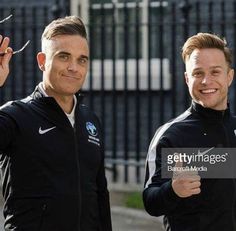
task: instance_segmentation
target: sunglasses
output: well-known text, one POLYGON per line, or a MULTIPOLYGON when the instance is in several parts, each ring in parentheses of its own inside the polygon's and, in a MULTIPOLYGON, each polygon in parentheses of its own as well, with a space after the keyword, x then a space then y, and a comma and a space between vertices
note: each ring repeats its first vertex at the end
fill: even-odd
POLYGON ((2 20, 1 19, 0 23, 2 23, 10 19, 13 15, 12 14, 2 20))
MULTIPOLYGON (((30 40, 28 40, 21 48, 12 52, 13 55, 19 53, 23 51, 30 42, 30 40)), ((0 24, 10 19, 13 15, 12 14, 2 20, 1 19, 0 24)), ((7 52, 0 52, 0 56, 4 56, 6 53, 7 52)))

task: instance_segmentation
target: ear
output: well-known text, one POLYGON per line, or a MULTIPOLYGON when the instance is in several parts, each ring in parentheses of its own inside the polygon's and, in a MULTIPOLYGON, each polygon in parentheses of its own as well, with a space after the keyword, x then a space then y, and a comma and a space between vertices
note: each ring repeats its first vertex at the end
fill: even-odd
POLYGON ((228 88, 230 86, 234 78, 234 69, 230 69, 228 73, 228 88))
POLYGON ((189 79, 186 71, 185 73, 184 71, 185 81, 188 86, 189 80, 189 79))
POLYGON ((37 55, 37 60, 39 69, 43 71, 45 71, 45 65, 46 57, 45 53, 39 52, 37 55))

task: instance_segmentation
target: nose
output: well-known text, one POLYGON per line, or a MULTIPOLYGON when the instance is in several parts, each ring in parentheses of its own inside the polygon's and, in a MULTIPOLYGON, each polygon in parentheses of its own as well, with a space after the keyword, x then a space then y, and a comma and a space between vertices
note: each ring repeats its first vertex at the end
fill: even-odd
POLYGON ((68 71, 77 72, 77 67, 78 69, 77 64, 77 63, 72 61, 68 64, 67 69, 68 71))
POLYGON ((209 83, 211 80, 211 76, 209 74, 205 74, 202 79, 201 83, 205 85, 209 83))

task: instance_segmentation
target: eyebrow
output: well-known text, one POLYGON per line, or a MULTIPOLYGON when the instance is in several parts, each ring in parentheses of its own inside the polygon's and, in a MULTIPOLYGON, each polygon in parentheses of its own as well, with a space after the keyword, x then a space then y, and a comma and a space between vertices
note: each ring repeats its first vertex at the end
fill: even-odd
MULTIPOLYGON (((71 55, 71 53, 64 51, 59 51, 59 52, 55 54, 57 55, 63 54, 66 55, 71 55)), ((84 55, 80 55, 80 58, 83 58, 87 60, 89 59, 88 56, 84 55)))
POLYGON ((88 56, 84 55, 81 55, 80 57, 88 60, 89 59, 88 56))
MULTIPOLYGON (((218 68, 222 69, 224 67, 217 65, 219 66, 211 66, 210 69, 213 69, 218 68)), ((200 67, 196 67, 198 68, 193 69, 193 71, 199 71, 200 69, 200 71, 204 69, 200 67)))
POLYGON ((57 52, 56 51, 56 55, 61 55, 62 54, 67 55, 71 55, 69 52, 61 51, 57 52))
POLYGON ((224 67, 217 65, 219 66, 213 66, 209 68, 221 68, 222 69, 224 67))

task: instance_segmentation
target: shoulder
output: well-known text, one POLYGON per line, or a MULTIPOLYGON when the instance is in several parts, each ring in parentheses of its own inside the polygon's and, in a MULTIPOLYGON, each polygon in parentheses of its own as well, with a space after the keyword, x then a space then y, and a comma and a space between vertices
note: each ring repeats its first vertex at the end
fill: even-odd
POLYGON ((170 134, 175 132, 176 128, 178 130, 182 128, 188 121, 190 118, 192 114, 189 110, 186 110, 186 111, 177 117, 171 120, 160 127, 156 132, 154 136, 155 137, 157 138, 167 134, 170 133, 170 134))
POLYGON ((28 108, 28 104, 31 99, 32 98, 28 97, 20 100, 9 101, 0 107, 0 113, 3 114, 13 117, 17 116, 17 117, 24 111, 28 108))
POLYGON ((178 138, 183 130, 188 125, 191 120, 192 114, 189 110, 186 110, 186 111, 177 117, 171 120, 160 127, 157 130, 154 135, 149 148, 152 149, 156 147, 159 142, 168 142, 168 140, 173 140, 178 139, 178 138))
POLYGON ((77 116, 78 114, 78 119, 82 122, 86 123, 87 124, 94 124, 96 127, 100 128, 101 126, 100 121, 98 117, 87 105, 83 104, 79 104, 78 107, 78 111, 77 116))
POLYGON ((87 105, 83 104, 80 104, 78 105, 79 113, 86 117, 91 117, 98 118, 96 114, 94 114, 96 113, 92 111, 87 105))

